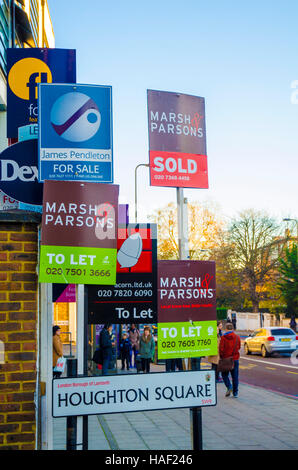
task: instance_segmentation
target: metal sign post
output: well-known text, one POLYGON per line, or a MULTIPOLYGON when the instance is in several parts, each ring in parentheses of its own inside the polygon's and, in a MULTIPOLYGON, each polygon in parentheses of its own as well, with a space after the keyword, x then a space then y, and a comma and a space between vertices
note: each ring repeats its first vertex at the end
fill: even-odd
MULTIPOLYGON (((188 232, 188 222, 187 201, 184 197, 183 190, 182 188, 176 188, 177 196, 177 207, 178 229, 179 253, 179 259, 184 260, 189 259, 188 232)), ((192 442, 193 446, 193 450, 203 450, 202 431, 202 411, 201 407, 194 407, 190 408, 191 428, 192 442)))
MULTIPOLYGON (((83 284, 76 285, 77 303, 77 376, 87 374, 87 358, 86 343, 87 327, 85 319, 88 315, 85 315, 85 290, 83 284)), ((77 416, 77 441, 76 450, 88 450, 88 416, 77 416)))
POLYGON ((42 283, 40 286, 40 293, 41 297, 40 306, 40 382, 45 392, 41 397, 41 450, 53 450, 53 429, 52 406, 52 374, 53 366, 52 362, 53 338, 53 315, 52 292, 52 284, 46 284, 42 283))

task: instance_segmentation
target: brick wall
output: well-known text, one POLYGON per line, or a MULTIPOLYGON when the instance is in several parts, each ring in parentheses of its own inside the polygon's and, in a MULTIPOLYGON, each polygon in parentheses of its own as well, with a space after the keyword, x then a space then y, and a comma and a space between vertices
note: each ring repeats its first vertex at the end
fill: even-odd
POLYGON ((27 213, 0 213, 0 339, 4 346, 4 362, 0 363, 0 450, 34 450, 36 437, 35 401, 37 345, 37 310, 38 288, 36 271, 38 247, 38 231, 39 215, 27 213))

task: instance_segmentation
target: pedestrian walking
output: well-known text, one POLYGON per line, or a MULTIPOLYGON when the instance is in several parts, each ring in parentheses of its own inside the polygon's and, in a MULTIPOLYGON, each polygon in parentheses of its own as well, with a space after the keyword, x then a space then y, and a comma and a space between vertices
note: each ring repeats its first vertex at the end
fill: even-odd
POLYGON ((295 317, 295 315, 292 315, 291 318, 290 323, 290 327, 296 334, 297 330, 297 325, 295 317))
POLYGON ((55 325, 54 327, 53 325, 53 377, 56 378, 61 376, 62 372, 58 372, 54 371, 55 366, 56 367, 58 359, 63 356, 63 346, 60 335, 61 334, 61 330, 59 326, 55 325))
POLYGON ((182 371, 183 369, 183 365, 182 360, 181 358, 178 358, 174 359, 166 359, 165 362, 166 368, 166 372, 171 372, 176 371, 176 367, 179 371, 182 371))
POLYGON ((221 326, 222 328, 222 323, 220 322, 218 322, 217 329, 217 336, 218 354, 216 355, 208 356, 207 359, 208 362, 212 364, 211 365, 212 370, 215 370, 216 380, 217 383, 223 382, 222 381, 221 377, 220 379, 220 374, 218 370, 219 354, 219 348, 220 340, 222 335, 221 326))
POLYGON ((131 366, 132 366, 136 368, 136 358, 138 354, 140 345, 139 346, 140 338, 140 334, 138 329, 137 329, 135 324, 131 324, 131 326, 129 332, 129 338, 131 345, 131 366), (134 366, 132 363, 132 353, 134 356, 134 366))
POLYGON ((107 375, 108 373, 109 364, 111 360, 112 356, 112 350, 113 346, 111 338, 112 326, 112 324, 105 324, 103 329, 101 330, 99 338, 99 348, 101 349, 102 353, 102 375, 107 375))
POLYGON ((122 337, 122 339, 119 346, 120 350, 120 355, 122 363, 122 370, 125 370, 125 364, 128 371, 129 369, 130 358, 131 348, 131 344, 127 334, 125 332, 122 337))
POLYGON ((141 358, 143 372, 149 373, 150 371, 150 364, 151 360, 153 360, 155 352, 155 342, 151 334, 150 329, 149 327, 145 327, 142 335, 140 339, 140 345, 139 354, 141 358))
POLYGON ((239 377, 239 359, 240 355, 239 351, 241 346, 241 341, 239 336, 234 332, 234 328, 232 323, 226 323, 226 331, 221 338, 219 346, 219 354, 221 359, 229 358, 233 357, 234 367, 229 371, 222 371, 222 378, 224 382, 227 389, 226 393, 226 397, 230 396, 233 391, 233 397, 238 397, 239 377), (232 385, 231 384, 229 376, 231 373, 232 385))
POLYGON ((218 331, 219 336, 221 337, 222 335, 222 331, 223 325, 222 321, 218 321, 217 325, 218 331))

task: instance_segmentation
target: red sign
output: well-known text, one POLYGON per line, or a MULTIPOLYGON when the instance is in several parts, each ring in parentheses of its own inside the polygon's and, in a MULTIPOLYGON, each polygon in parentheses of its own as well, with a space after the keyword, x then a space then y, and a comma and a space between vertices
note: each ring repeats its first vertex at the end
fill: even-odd
POLYGON ((200 155, 184 153, 157 151, 150 151, 150 184, 153 186, 167 186, 191 188, 208 188, 208 180, 207 159, 207 155, 200 155))

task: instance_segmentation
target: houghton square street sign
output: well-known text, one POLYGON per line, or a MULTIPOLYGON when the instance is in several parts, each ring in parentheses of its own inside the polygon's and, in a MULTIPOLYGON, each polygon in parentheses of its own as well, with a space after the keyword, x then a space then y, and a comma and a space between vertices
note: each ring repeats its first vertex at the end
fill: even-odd
POLYGON ((39 276, 39 282, 70 284, 116 284, 116 263, 118 219, 118 200, 119 186, 91 183, 45 181, 44 186, 41 242, 39 276))
POLYGON ((147 90, 148 110, 149 149, 150 169, 150 185, 155 186, 163 186, 193 188, 208 188, 208 176, 206 142, 205 109, 205 102, 204 98, 190 95, 160 91, 147 90))
POLYGON ((76 50, 43 48, 7 48, 7 138, 17 138, 19 127, 38 123, 38 87, 39 83, 76 83, 76 50))
POLYGON ((129 374, 113 376, 103 376, 71 378, 61 378, 53 380, 53 417, 77 416, 141 411, 165 409, 213 406, 217 403, 215 372, 211 370, 193 371, 171 373, 129 374))
POLYGON ((87 181, 92 182, 113 183, 113 157, 112 134, 112 88, 109 86, 91 85, 41 84, 39 91, 39 106, 40 110, 39 131, 39 181, 53 180, 87 181))
POLYGON ((117 324, 138 323, 142 323, 146 322, 153 323, 157 323, 157 228, 155 224, 130 224, 127 226, 119 226, 118 234, 117 257, 117 269, 116 282, 115 286, 96 285, 88 286, 88 324, 100 324, 108 322, 117 324))

